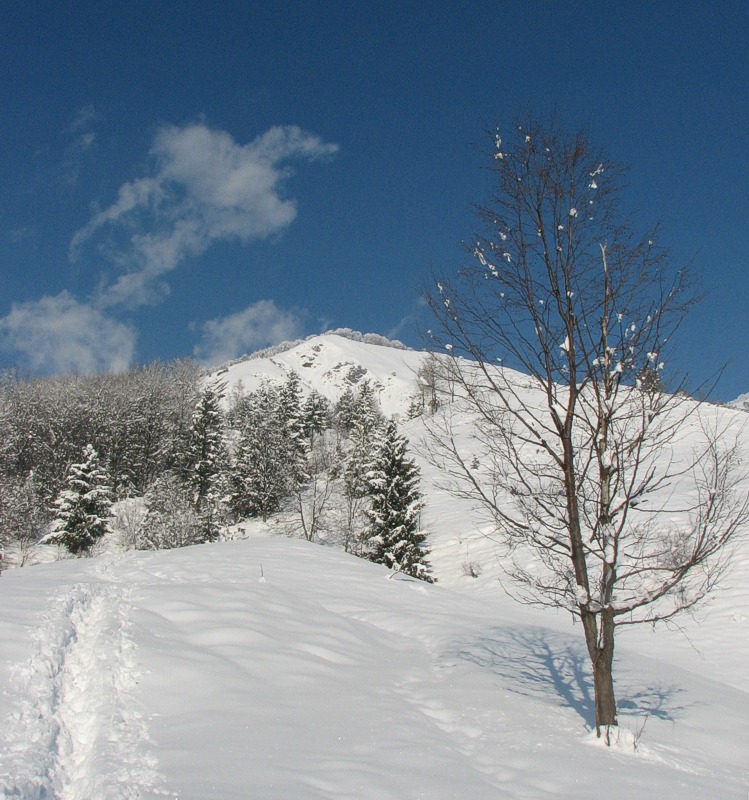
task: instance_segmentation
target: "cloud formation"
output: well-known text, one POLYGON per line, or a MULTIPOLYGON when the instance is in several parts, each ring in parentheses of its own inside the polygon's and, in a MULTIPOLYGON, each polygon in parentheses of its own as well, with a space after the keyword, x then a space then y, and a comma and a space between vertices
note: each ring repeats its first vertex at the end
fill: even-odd
POLYGON ((260 300, 241 311, 225 317, 207 321, 201 325, 202 337, 194 352, 195 357, 208 364, 217 365, 258 349, 300 337, 302 330, 302 320, 296 312, 280 310, 272 300, 260 300))
POLYGON ((274 127, 248 144, 240 145, 227 133, 197 122, 183 127, 169 126, 158 130, 151 149, 154 166, 153 174, 122 184, 115 201, 97 214, 73 236, 70 247, 71 259, 76 260, 85 246, 108 236, 106 250, 122 272, 115 282, 102 288, 97 298, 99 309, 119 305, 131 307, 156 302, 168 289, 164 277, 188 257, 199 255, 217 241, 237 241, 244 243, 269 236, 287 227, 296 216, 296 201, 282 195, 283 184, 290 174, 288 162, 301 159, 309 161, 333 155, 338 148, 295 126, 274 127))
POLYGON ((14 303, 8 315, 0 319, 0 346, 21 356, 17 365, 21 370, 36 373, 69 373, 118 372, 128 369, 133 362, 136 335, 132 328, 103 314, 89 305, 80 303, 66 291, 54 296, 46 296, 38 300, 14 303))
POLYGON ((72 186, 78 183, 82 166, 87 153, 93 148, 96 141, 97 135, 93 128, 100 118, 100 114, 90 104, 79 109, 70 123, 61 133, 67 142, 62 160, 59 166, 59 177, 65 184, 72 186))
MULTIPOLYGON (((296 202, 283 193, 294 161, 309 161, 332 156, 338 148, 295 126, 273 127, 248 144, 240 145, 227 133, 197 122, 183 127, 165 126, 157 132, 150 151, 152 166, 148 173, 122 184, 113 203, 96 212, 85 226, 76 232, 70 244, 70 258, 75 260, 94 248, 96 259, 105 254, 113 268, 88 298, 78 299, 68 292, 13 304, 9 313, 0 319, 0 348, 16 355, 18 368, 35 373, 84 373, 126 370, 135 358, 136 332, 133 326, 116 319, 125 310, 159 302, 169 293, 168 275, 186 258, 202 254, 216 241, 234 241, 243 244, 281 232, 296 217, 296 202)), ((271 300, 262 300, 235 314, 206 322, 200 327, 201 339, 194 354, 205 361, 224 361, 250 350, 299 336, 302 326, 298 314, 277 308, 271 300)), ((100 115, 90 105, 81 109, 63 133, 73 140, 68 150, 71 183, 78 179, 74 159, 94 144, 95 135, 91 128, 100 115)))

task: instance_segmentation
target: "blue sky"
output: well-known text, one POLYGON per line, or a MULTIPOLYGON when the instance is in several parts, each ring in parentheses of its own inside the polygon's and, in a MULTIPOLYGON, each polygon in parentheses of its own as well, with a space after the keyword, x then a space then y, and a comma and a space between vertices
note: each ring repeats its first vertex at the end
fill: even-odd
POLYGON ((659 221, 676 262, 693 262, 711 293, 681 333, 681 351, 695 380, 730 362, 715 396, 727 400, 749 389, 749 4, 680 2, 313 2, 79 2, 4 3, 0 45, 2 124, 0 128, 0 365, 38 374, 109 369, 182 355, 218 361, 288 338, 342 326, 389 335, 417 345, 416 326, 429 324, 420 297, 431 267, 448 270, 463 260, 461 245, 478 228, 470 205, 485 200, 490 187, 481 148, 488 130, 510 124, 518 115, 555 113, 568 128, 585 127, 613 158, 632 165, 626 198, 644 224, 659 221))

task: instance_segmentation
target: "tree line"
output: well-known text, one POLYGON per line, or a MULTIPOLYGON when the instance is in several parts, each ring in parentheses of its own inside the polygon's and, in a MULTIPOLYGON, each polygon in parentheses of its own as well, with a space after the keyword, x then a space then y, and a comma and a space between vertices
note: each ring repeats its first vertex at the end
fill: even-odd
POLYGON ((0 385, 0 525, 4 549, 21 565, 38 542, 60 545, 74 555, 88 555, 107 532, 116 527, 121 547, 156 550, 217 540, 229 526, 251 518, 274 519, 282 531, 314 541, 327 542, 410 575, 431 581, 424 533, 420 528, 422 505, 418 469, 407 453, 407 443, 394 422, 384 419, 371 385, 366 381, 347 389, 335 405, 314 390, 305 397, 297 373, 291 372, 284 384, 265 383, 252 393, 236 387, 228 394, 220 381, 207 382, 192 362, 178 361, 167 364, 157 363, 122 375, 33 379, 5 374, 0 385))

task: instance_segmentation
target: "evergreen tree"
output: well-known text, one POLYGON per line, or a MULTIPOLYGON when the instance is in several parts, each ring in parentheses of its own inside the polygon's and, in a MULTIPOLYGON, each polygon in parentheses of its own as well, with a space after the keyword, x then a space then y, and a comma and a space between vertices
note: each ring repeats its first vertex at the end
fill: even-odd
POLYGON ((284 425, 290 429, 301 429, 302 408, 301 391, 301 382, 298 374, 292 369, 288 375, 286 382, 282 385, 278 393, 278 413, 284 425))
POLYGON ((294 482, 293 475, 294 469, 290 469, 288 441, 285 428, 280 417, 278 392, 273 387, 264 385, 244 401, 239 419, 241 426, 234 457, 230 480, 231 504, 234 515, 240 519, 249 516, 261 516, 265 522, 269 514, 279 510, 283 498, 288 495, 294 482))
POLYGON ((367 480, 367 473, 378 447, 384 423, 384 418, 379 408, 369 381, 364 381, 351 406, 348 425, 349 446, 344 468, 344 477, 345 491, 352 497, 361 496, 368 493, 367 480))
POLYGON ((422 496, 419 490, 419 470, 414 461, 407 457, 407 439, 398 433, 395 422, 389 421, 367 476, 367 483, 371 500, 371 507, 367 512, 369 523, 367 541, 370 548, 369 558, 397 571, 433 583, 427 558, 428 552, 424 545, 426 533, 420 530, 420 513, 423 507, 422 496))
POLYGON ((307 478, 306 466, 307 450, 305 439, 302 407, 300 377, 293 369, 289 374, 287 380, 278 391, 278 400, 277 415, 283 435, 286 452, 285 460, 290 481, 290 491, 294 489, 307 478))
POLYGON ((357 392, 353 392, 349 387, 341 397, 335 407, 335 414, 337 426, 345 435, 362 438, 370 436, 383 425, 384 419, 372 386, 368 380, 363 380, 360 385, 357 392))
POLYGON ((195 509, 188 489, 173 475, 167 473, 159 477, 151 486, 145 496, 146 514, 136 533, 136 549, 148 550, 171 549, 206 542, 206 529, 205 522, 195 509))
POLYGON ((110 483, 107 472, 100 463, 97 452, 90 444, 83 449, 83 462, 70 465, 66 479, 66 488, 61 491, 54 505, 55 517, 51 532, 41 540, 45 543, 64 545, 70 553, 79 556, 88 554, 95 543, 109 531, 109 520, 112 516, 110 483))
POLYGON ((317 391, 313 389, 305 401, 302 407, 302 422, 304 435, 311 444, 317 435, 318 436, 329 427, 330 405, 327 399, 317 391))
POLYGON ((227 455, 223 431, 223 423, 220 405, 224 387, 222 383, 213 383, 205 388, 194 410, 188 443, 187 482, 191 490, 193 505, 197 513, 205 520, 206 540, 217 539, 217 524, 221 516, 221 508, 225 491, 225 482, 227 455))
POLYGON ((348 386, 335 405, 333 414, 336 427, 343 435, 348 435, 352 427, 355 412, 356 398, 351 387, 348 386))

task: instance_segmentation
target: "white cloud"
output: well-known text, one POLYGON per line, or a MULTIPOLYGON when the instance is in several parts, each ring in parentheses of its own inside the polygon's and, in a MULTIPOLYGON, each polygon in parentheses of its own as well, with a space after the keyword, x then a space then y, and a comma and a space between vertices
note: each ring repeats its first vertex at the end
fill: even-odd
POLYGON ((78 110, 67 127, 66 131, 72 134, 77 134, 90 128, 99 120, 101 115, 95 109, 93 105, 89 103, 78 110))
POLYGON ((60 295, 43 297, 39 300, 13 304, 8 315, 0 319, 0 346, 21 356, 17 366, 22 370, 37 373, 90 373, 102 371, 116 372, 125 370, 131 365, 135 349, 135 332, 127 325, 107 317, 89 305, 81 304, 64 290, 60 295))
POLYGON ((285 341, 301 337, 302 325, 300 316, 294 312, 279 309, 272 300, 260 300, 241 311, 225 317, 208 321, 202 324, 202 339, 194 350, 194 356, 204 362, 213 365, 223 363, 255 350, 285 341))
POLYGON ((83 164, 87 154, 95 146, 97 135, 93 128, 100 118, 100 114, 90 104, 79 109, 70 123, 63 129, 62 134, 67 143, 62 160, 59 166, 59 177, 67 185, 75 185, 78 181, 83 164))
POLYGON ((98 299, 99 306, 103 308, 118 304, 140 305, 155 300, 152 284, 177 267, 183 259, 203 253, 216 241, 233 240, 245 243, 277 233, 290 224, 296 215, 296 201, 282 195, 283 185, 290 175, 288 162, 295 159, 313 160, 332 155, 338 148, 294 126, 274 127, 247 145, 238 145, 228 133, 197 123, 183 127, 167 126, 158 131, 151 149, 154 165, 154 174, 123 184, 114 203, 98 213, 72 237, 70 249, 71 258, 75 260, 86 243, 108 234, 113 238, 108 250, 124 273, 114 284, 103 288, 98 299))

